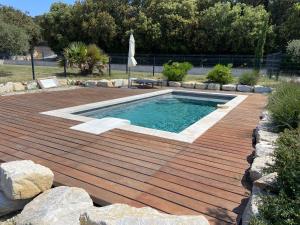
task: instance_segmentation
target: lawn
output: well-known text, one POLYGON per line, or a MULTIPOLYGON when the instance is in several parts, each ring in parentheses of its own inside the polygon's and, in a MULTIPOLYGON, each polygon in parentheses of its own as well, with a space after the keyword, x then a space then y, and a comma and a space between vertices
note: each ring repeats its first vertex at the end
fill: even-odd
MULTIPOLYGON (((31 66, 27 65, 0 65, 0 83, 21 81, 27 81, 32 80, 32 73, 31 66)), ((121 71, 113 70, 111 72, 111 76, 109 76, 107 71, 104 75, 93 74, 95 75, 84 76, 80 75, 78 69, 74 69, 68 68, 67 73, 67 77, 70 79, 86 80, 101 79, 115 79, 120 78, 127 79, 128 77, 125 71, 121 71)), ((52 76, 56 76, 59 78, 64 78, 63 69, 62 67, 53 67, 39 66, 35 66, 36 79, 37 78, 52 76)), ((163 75, 160 73, 155 73, 154 77, 152 73, 146 72, 131 72, 131 77, 144 78, 152 78, 156 79, 160 78, 163 79, 163 75)), ((258 84, 269 86, 273 86, 279 82, 273 79, 272 80, 266 77, 261 77, 258 84)), ((188 81, 197 81, 201 82, 206 81, 206 75, 188 75, 185 80, 188 81)), ((237 80, 234 81, 236 84, 237 80)))

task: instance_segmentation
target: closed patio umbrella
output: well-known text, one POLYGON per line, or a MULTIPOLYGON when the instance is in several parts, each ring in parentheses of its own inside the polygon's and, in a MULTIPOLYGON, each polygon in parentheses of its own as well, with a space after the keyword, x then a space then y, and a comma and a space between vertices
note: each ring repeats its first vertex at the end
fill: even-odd
POLYGON ((135 40, 133 34, 131 33, 129 41, 129 46, 128 61, 128 65, 127 63, 129 71, 128 80, 128 87, 130 87, 130 69, 131 67, 135 67, 137 64, 137 63, 134 57, 135 55, 135 40))

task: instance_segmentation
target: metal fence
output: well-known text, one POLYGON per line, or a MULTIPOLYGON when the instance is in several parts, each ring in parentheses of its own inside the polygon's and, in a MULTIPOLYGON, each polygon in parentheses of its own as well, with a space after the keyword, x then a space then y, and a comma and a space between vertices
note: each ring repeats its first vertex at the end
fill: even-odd
MULTIPOLYGON (((166 63, 170 61, 174 61, 181 62, 186 61, 192 63, 194 67, 212 67, 217 64, 231 64, 235 67, 245 68, 249 68, 253 67, 255 62, 255 58, 251 55, 193 55, 185 55, 163 54, 157 55, 141 54, 137 54, 135 57, 139 65, 148 65, 161 66, 166 63)), ((110 54, 112 64, 127 64, 127 54, 110 54)))
MULTIPOLYGON (((135 57, 138 63, 138 67, 133 69, 137 71, 157 73, 162 71, 162 65, 170 61, 184 62, 185 61, 189 62, 193 64, 194 68, 190 73, 195 75, 206 74, 211 68, 217 64, 221 64, 226 65, 231 64, 233 67, 233 74, 237 76, 241 75, 244 71, 252 70, 255 66, 255 57, 252 55, 204 55, 206 54, 198 55, 177 55, 171 54, 159 55, 141 54, 137 54, 135 57)), ((281 76, 300 76, 300 64, 291 61, 289 57, 285 54, 281 53, 273 53, 265 56, 262 60, 260 65, 262 72, 268 74, 271 78, 274 74, 276 77, 281 76)), ((127 54, 110 54, 110 63, 111 68, 115 69, 124 70, 128 71, 127 64, 127 54)))
MULTIPOLYGON (((209 55, 205 54, 197 55, 186 55, 164 54, 157 55, 149 54, 137 54, 135 57, 139 65, 131 70, 135 72, 143 72, 152 74, 161 73, 163 69, 163 64, 172 61, 182 62, 186 61, 191 63, 195 67, 188 73, 194 75, 202 75, 206 74, 217 64, 221 64, 226 65, 231 64, 233 67, 232 71, 234 76, 239 76, 245 72, 253 70, 255 63, 255 57, 252 55, 209 55)), ((274 75, 277 77, 286 75, 291 76, 300 76, 300 65, 291 61, 285 54, 279 53, 272 53, 274 54, 269 54, 261 60, 261 67, 262 73, 267 74, 271 77, 274 75)), ((128 73, 127 62, 127 54, 109 54, 110 58, 107 74, 110 75, 116 71, 123 73, 128 73)), ((60 67, 57 59, 51 60, 35 59, 34 62, 35 67, 57 67, 57 73, 61 76, 67 75, 70 69, 60 67)), ((2 59, 0 57, 0 64, 21 65, 26 65, 31 66, 31 61, 2 59)), ((41 74, 37 72, 37 76, 41 76, 41 74)))

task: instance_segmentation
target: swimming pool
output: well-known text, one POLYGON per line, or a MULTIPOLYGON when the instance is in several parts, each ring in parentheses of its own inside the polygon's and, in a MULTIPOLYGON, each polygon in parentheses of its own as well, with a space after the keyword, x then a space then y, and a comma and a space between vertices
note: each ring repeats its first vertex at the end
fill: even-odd
POLYGON ((115 128, 169 139, 191 143, 226 115, 246 98, 246 95, 238 95, 218 93, 209 93, 196 91, 176 90, 169 89, 126 97, 87 104, 44 112, 42 114, 84 122, 69 128, 78 131, 91 133, 97 135, 115 128))
POLYGON ((217 105, 226 103, 229 100, 223 99, 215 99, 205 98, 198 96, 193 96, 183 95, 179 93, 172 93, 163 95, 122 104, 80 112, 76 113, 78 115, 101 119, 107 117, 119 118, 129 120, 132 125, 140 126, 149 128, 178 133, 182 131, 200 119, 217 109, 217 105))

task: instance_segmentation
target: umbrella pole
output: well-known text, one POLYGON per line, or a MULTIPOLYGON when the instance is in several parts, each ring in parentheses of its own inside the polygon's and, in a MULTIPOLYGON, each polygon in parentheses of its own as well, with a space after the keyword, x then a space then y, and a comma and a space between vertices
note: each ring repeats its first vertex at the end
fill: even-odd
POLYGON ((130 82, 130 68, 128 68, 128 87, 129 89, 131 85, 130 82))

